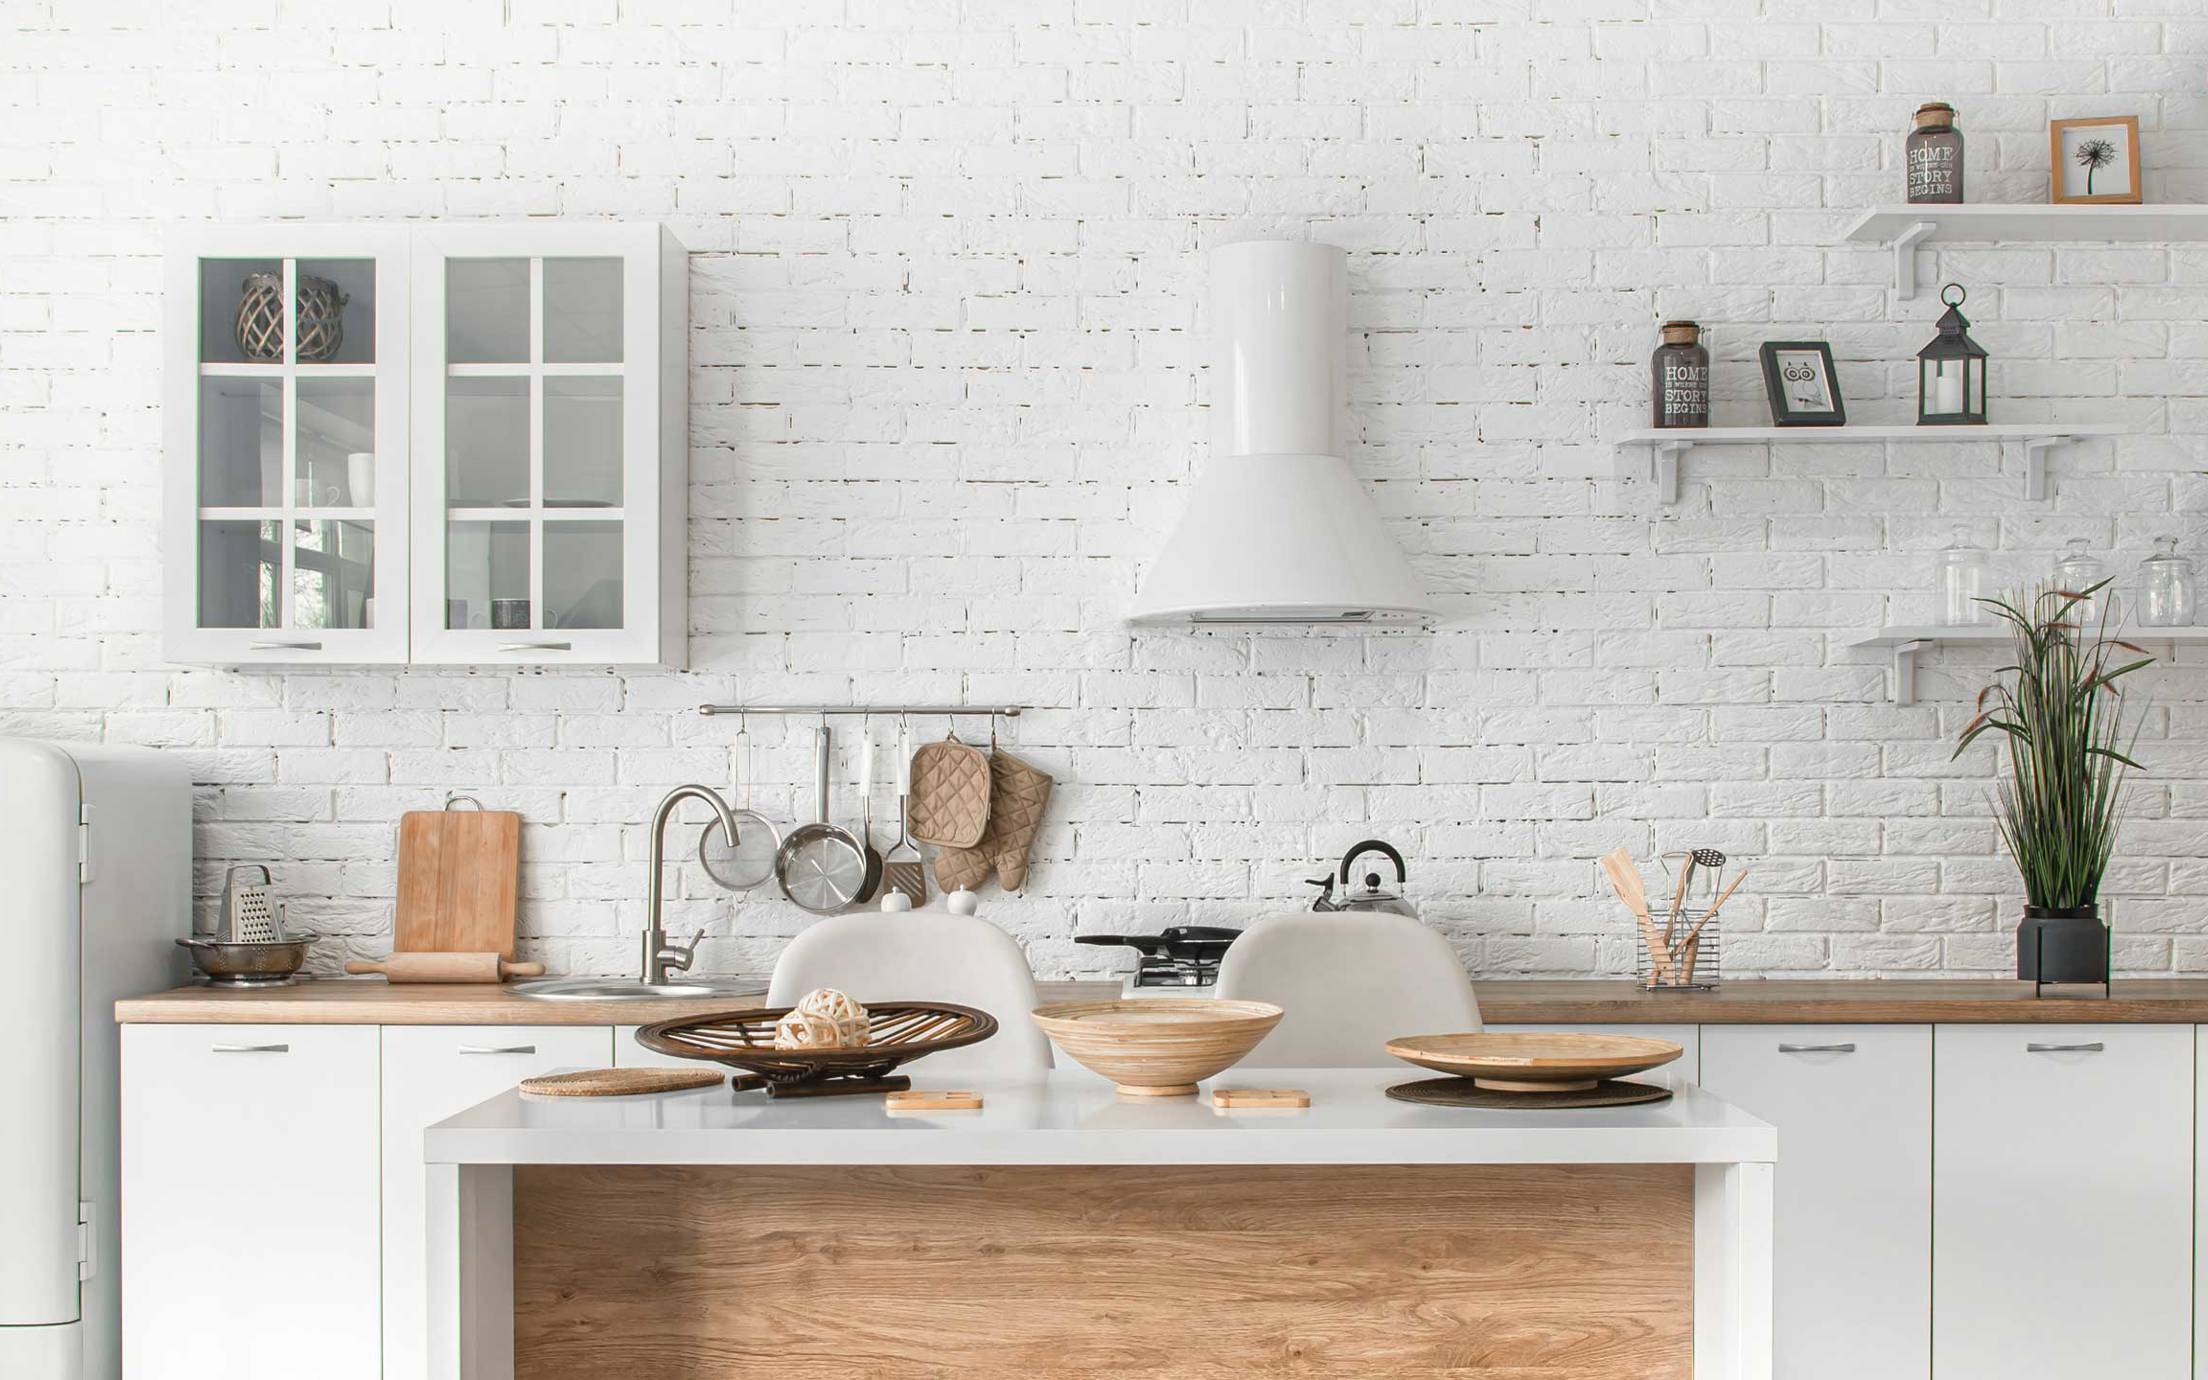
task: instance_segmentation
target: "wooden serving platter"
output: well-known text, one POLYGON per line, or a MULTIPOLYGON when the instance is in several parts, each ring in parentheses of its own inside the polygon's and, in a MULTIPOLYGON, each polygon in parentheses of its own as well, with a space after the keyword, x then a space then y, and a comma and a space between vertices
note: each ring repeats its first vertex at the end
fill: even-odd
POLYGON ((1603 1080, 1621 1078, 1677 1060, 1684 1052, 1679 1044, 1646 1037, 1588 1033, 1486 1032, 1398 1037, 1385 1047, 1389 1055, 1430 1070, 1472 1079, 1480 1088, 1505 1092, 1540 1092, 1591 1091, 1603 1080))

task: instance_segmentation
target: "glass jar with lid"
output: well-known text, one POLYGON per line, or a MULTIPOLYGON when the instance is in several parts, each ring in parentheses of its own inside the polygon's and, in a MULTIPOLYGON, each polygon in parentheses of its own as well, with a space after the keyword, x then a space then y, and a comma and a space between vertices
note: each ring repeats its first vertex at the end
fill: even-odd
MULTIPOLYGON (((2070 538, 2055 564, 2056 588, 2065 593, 2081 593, 2106 580, 2105 564, 2093 554, 2087 537, 2070 538)), ((2110 603, 2108 590, 2074 605, 2069 619, 2085 631, 2102 620, 2104 611, 2110 603)))
POLYGON ((1949 627, 1970 626, 1985 622, 1985 608, 1977 601, 1983 596, 1987 561, 1987 552, 1968 544, 1959 534, 1954 543, 1939 552, 1936 559, 1936 587, 1940 624, 1949 627))
POLYGON ((2166 536, 2155 539, 2155 553, 2141 562, 2139 620, 2143 626, 2166 627, 2188 627, 2195 623, 2196 595, 2193 561, 2177 553, 2177 537, 2166 536))

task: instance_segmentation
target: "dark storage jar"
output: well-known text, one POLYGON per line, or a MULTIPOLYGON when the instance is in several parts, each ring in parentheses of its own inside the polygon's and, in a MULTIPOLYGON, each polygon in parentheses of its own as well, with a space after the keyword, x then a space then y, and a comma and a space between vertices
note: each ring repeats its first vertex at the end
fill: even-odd
POLYGON ((1961 204, 1964 200, 1964 140, 1955 126, 1955 110, 1943 101, 1921 105, 1914 118, 1913 128, 1906 141, 1906 201, 1912 204, 1961 204))
POLYGON ((1669 321, 1662 326, 1662 343, 1652 357, 1652 423, 1659 428, 1701 428, 1709 424, 1709 359, 1707 350, 1699 343, 1699 326, 1693 321, 1669 321))

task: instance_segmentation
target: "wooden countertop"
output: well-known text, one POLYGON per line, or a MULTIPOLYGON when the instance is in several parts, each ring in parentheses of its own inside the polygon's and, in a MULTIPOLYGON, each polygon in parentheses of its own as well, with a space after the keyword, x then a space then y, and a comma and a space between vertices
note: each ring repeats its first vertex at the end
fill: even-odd
MULTIPOLYGON (((2208 979, 2119 979, 2109 1000, 2079 988, 2035 1000, 2030 984, 1987 980, 1738 980, 1709 993, 1648 993, 1622 978, 1577 980, 1493 980, 1476 983, 1483 1019, 1490 1024, 1652 1024, 2123 1023, 2208 1024, 2208 979)), ((636 1025, 742 1006, 742 997, 636 1002, 542 1001, 519 997, 497 986, 396 985, 370 980, 312 982, 257 992, 186 987, 117 1002, 116 1020, 127 1023, 525 1025, 636 1025)), ((1116 981, 1039 983, 1044 1002, 1108 999, 1120 991, 1116 981)))

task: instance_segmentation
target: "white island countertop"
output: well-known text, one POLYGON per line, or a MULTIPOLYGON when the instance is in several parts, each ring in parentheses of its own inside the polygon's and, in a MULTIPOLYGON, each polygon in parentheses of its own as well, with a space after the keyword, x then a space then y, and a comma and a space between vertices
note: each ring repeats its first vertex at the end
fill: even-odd
POLYGON ((429 1163, 461 1165, 713 1165, 1525 1164, 1769 1163, 1778 1155, 1775 1129, 1700 1089, 1684 1087, 1663 1103, 1595 1110, 1525 1111, 1436 1107, 1389 1099, 1386 1087, 1430 1075, 1401 1066, 1366 1069, 1270 1069, 1235 1072, 1207 1082, 1195 1098, 1147 1099, 1121 1096, 1109 1083, 1079 1068, 1062 1068, 1034 1080, 932 1078, 916 1069, 915 1088, 979 1090, 986 1105, 976 1112, 890 1113, 879 1095, 778 1099, 719 1087, 672 1094, 610 1098, 541 1097, 510 1090, 430 1127, 424 1146, 429 1163), (1208 1098, 1214 1087, 1298 1088, 1311 1094, 1309 1109, 1215 1111, 1208 1098))

